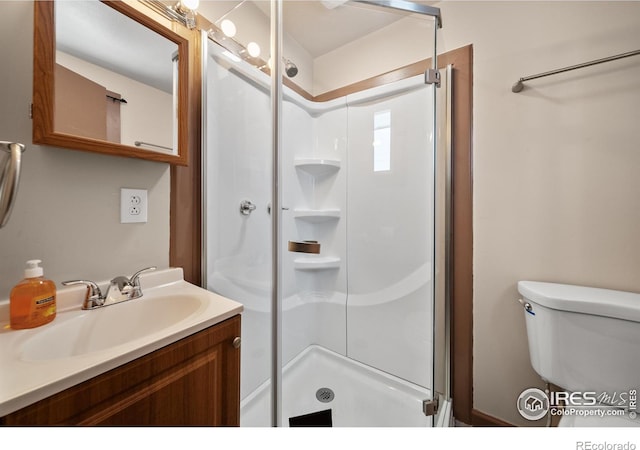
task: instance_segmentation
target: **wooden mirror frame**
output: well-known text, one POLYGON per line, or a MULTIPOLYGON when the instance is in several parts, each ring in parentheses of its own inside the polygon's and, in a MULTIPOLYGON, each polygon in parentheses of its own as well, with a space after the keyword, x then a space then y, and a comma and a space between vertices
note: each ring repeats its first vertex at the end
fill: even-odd
POLYGON ((33 143, 42 144, 71 149, 150 160, 184 166, 188 165, 189 91, 190 41, 188 37, 168 28, 134 7, 122 1, 102 1, 107 5, 126 16, 177 44, 180 57, 178 64, 178 154, 161 153, 112 142, 54 131, 54 111, 55 91, 54 74, 56 55, 56 46, 54 1, 35 0, 34 5, 34 55, 32 116, 33 120, 33 143))

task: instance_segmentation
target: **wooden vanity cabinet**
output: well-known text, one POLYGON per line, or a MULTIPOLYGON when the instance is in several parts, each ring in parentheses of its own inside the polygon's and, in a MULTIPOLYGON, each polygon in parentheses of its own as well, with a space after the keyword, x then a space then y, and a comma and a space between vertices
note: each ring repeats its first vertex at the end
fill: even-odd
POLYGON ((26 425, 153 426, 239 426, 239 389, 240 349, 234 347, 233 340, 240 335, 240 314, 227 320, 66 390, 3 417, 0 422, 6 426, 26 425))

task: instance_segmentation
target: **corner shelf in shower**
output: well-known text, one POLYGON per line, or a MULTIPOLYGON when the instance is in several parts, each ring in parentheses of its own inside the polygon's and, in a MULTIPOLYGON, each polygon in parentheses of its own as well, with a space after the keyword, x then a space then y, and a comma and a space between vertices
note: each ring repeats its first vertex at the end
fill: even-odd
POLYGON ((295 270, 306 271, 317 271, 322 270, 337 269, 340 267, 341 259, 337 257, 321 257, 317 258, 296 258, 294 261, 294 266, 295 270))
POLYGON ((336 172, 340 169, 340 161, 338 160, 318 158, 306 158, 304 159, 296 159, 294 162, 295 167, 300 169, 314 176, 320 176, 332 174, 336 172))
POLYGON ((294 209, 294 217, 301 220, 312 223, 319 223, 338 220, 340 218, 341 212, 339 209, 294 209))

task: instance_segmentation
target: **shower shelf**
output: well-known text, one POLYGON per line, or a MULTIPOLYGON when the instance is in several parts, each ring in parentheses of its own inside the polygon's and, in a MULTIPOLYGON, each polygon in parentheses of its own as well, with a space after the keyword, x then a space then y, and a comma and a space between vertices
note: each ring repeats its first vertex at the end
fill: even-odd
POLYGON ((341 261, 339 257, 322 257, 320 258, 298 258, 294 260, 294 267, 296 270, 307 271, 313 271, 335 269, 339 269, 341 261))
POLYGON ((301 220, 312 223, 319 223, 337 220, 340 218, 341 212, 339 209, 294 209, 294 217, 301 220))
POLYGON ((295 159, 294 166, 314 176, 321 176, 336 173, 340 168, 340 161, 338 160, 318 158, 309 158, 305 159, 295 159))

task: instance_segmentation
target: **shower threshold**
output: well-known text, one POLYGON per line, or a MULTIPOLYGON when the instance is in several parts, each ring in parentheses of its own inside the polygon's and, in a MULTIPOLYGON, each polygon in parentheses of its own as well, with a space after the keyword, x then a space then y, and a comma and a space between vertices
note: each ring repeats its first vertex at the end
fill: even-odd
MULTIPOLYGON (((314 413, 331 409, 333 427, 430 427, 430 419, 423 414, 422 409, 423 400, 431 397, 429 390, 363 364, 317 345, 310 345, 283 368, 282 425, 288 426, 290 418, 314 413)), ((270 426, 270 381, 266 381, 241 402, 241 426, 250 427, 270 426)))

